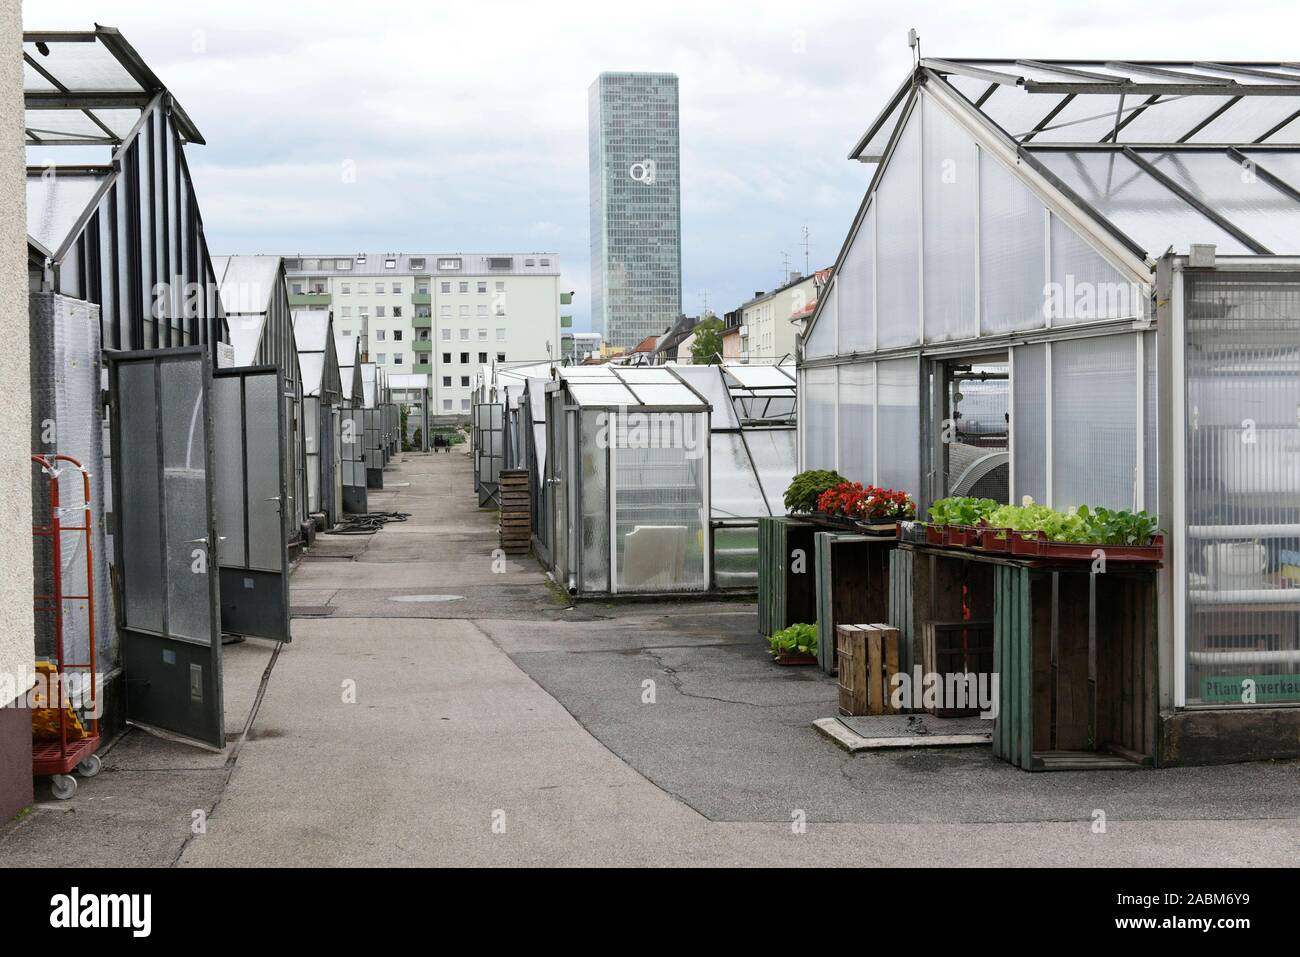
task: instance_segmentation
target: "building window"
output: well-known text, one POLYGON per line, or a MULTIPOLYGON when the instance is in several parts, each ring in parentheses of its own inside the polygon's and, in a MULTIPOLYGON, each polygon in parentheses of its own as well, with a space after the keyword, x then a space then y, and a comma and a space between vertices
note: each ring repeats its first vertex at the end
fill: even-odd
POLYGON ((468 341, 470 337, 470 330, 467 328, 461 328, 459 331, 460 335, 459 336, 460 340, 464 341, 468 341))
POLYGON ((355 262, 360 265, 364 265, 366 262, 366 258, 365 254, 360 254, 355 257, 355 262))
POLYGON ((469 285, 468 282, 460 282, 458 285, 458 289, 459 293, 468 293, 469 289, 469 285))
POLYGON ((402 306, 394 306, 392 314, 394 318, 400 318, 402 315, 402 306))
POLYGON ((487 281, 478 281, 477 284, 477 292, 484 295, 487 291, 487 281))
POLYGON ((545 258, 540 260, 540 265, 544 267, 550 267, 550 260, 545 258))
POLYGON ((469 411, 470 407, 470 400, 467 398, 463 398, 461 401, 461 410, 465 412, 469 411))
POLYGON ((452 313, 451 312, 451 305, 442 305, 440 308, 440 315, 444 317, 450 317, 452 313))
POLYGON ((469 387, 470 383, 470 376, 460 376, 460 383, 461 387, 469 387))
POLYGON ((488 353, 484 352, 480 352, 478 355, 478 360, 480 364, 486 364, 488 361, 488 353))
POLYGON ((376 363, 382 364, 386 362, 386 353, 376 353, 376 363))
POLYGON ((505 316, 505 307, 503 303, 499 303, 495 305, 494 314, 497 316, 505 316))
POLYGON ((459 360, 461 364, 469 364, 469 352, 463 352, 459 354, 459 360))
POLYGON ((393 337, 394 341, 401 341, 403 338, 403 331, 400 329, 395 329, 393 332, 393 337))
POLYGON ((469 305, 461 305, 459 308, 459 315, 466 318, 469 314, 469 305))
POLYGON ((506 360, 506 353, 502 352, 498 352, 496 357, 498 362, 503 364, 506 360))
POLYGON ((477 316, 487 316, 488 312, 487 304, 481 304, 477 306, 477 316))
POLYGON ((417 355, 417 365, 429 365, 430 356, 426 353, 417 355))
POLYGON ((381 305, 377 305, 375 308, 375 314, 376 318, 381 318, 385 317, 385 306, 381 305))
POLYGON ((382 329, 375 329, 375 337, 377 341, 384 341, 386 338, 386 330, 382 329))
POLYGON ((452 360, 452 354, 444 352, 442 355, 442 362, 444 365, 451 364, 452 360))
POLYGON ((292 284, 292 293, 295 295, 303 295, 303 284, 299 282, 292 284))
POLYGON ((443 408, 444 412, 451 412, 453 407, 453 400, 449 399, 443 399, 443 408))
POLYGON ((459 270, 461 267, 461 260, 458 258, 444 258, 438 260, 438 268, 441 270, 459 270))
POLYGON ((395 258, 386 258, 384 264, 386 269, 395 269, 397 264, 397 263, 395 258))
POLYGON ((345 328, 342 332, 343 336, 347 337, 351 337, 353 334, 353 330, 349 328, 345 328))
POLYGON ((452 376, 442 376, 442 386, 445 388, 450 388, 452 385, 452 376))
POLYGON ((341 315, 344 317, 351 317, 351 306, 342 306, 341 309, 341 315))
POLYGON ((308 271, 314 271, 320 269, 320 263, 318 259, 305 259, 303 262, 303 268, 308 271))
POLYGON ((341 292, 344 294, 351 294, 351 283, 341 283, 341 292))
POLYGON ((500 327, 495 330, 496 336, 497 341, 504 341, 506 338, 506 329, 500 327))
POLYGON ((380 295, 385 294, 386 290, 385 284, 378 281, 375 285, 375 293, 380 295))
POLYGON ((495 292, 505 292, 505 281, 495 281, 495 292))
POLYGON ((395 353, 393 356, 393 363, 398 365, 403 364, 404 354, 402 353, 395 353))
POLYGON ((507 270, 512 268, 513 262, 512 258, 508 257, 492 257, 488 259, 488 265, 489 269, 498 270, 507 270))
POLYGON ((478 341, 486 341, 488 338, 488 330, 485 328, 478 328, 478 341))
POLYGON ((445 327, 440 330, 440 339, 443 341, 450 341, 452 337, 451 334, 451 329, 445 327))
POLYGON ((337 259, 334 263, 336 270, 343 270, 341 271, 351 270, 352 266, 352 261, 349 259, 337 259))
POLYGON ((451 291, 451 282, 440 282, 440 289, 441 293, 445 294, 449 294, 451 291))
POLYGON ((430 284, 426 281, 417 282, 416 289, 417 293, 422 294, 429 294, 430 290, 430 284))
POLYGON ((362 282, 358 284, 358 294, 368 294, 369 290, 369 283, 362 282))

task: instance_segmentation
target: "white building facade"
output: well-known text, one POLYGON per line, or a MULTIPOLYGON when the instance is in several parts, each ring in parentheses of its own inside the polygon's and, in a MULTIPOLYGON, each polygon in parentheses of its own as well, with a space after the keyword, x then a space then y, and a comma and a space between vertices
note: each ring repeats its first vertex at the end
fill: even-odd
POLYGON ((371 361, 391 375, 424 374, 431 376, 432 415, 470 415, 473 374, 492 362, 544 361, 559 355, 561 341, 559 261, 554 253, 452 254, 361 253, 346 255, 301 255, 284 258, 293 308, 330 309, 338 336, 357 339, 365 361, 371 361))

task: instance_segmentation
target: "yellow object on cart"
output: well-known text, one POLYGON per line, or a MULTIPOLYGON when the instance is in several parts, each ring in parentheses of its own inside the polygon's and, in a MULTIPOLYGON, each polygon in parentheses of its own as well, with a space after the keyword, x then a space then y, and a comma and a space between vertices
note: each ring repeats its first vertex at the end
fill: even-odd
MULTIPOLYGON (((32 724, 34 741, 42 741, 59 740, 61 735, 58 708, 49 706, 48 691, 58 688, 59 679, 57 669, 54 663, 46 661, 38 661, 35 665, 35 670, 38 676, 42 676, 32 696, 32 724)), ((85 738, 87 733, 78 716, 70 706, 64 709, 66 717, 66 739, 70 742, 85 738)))

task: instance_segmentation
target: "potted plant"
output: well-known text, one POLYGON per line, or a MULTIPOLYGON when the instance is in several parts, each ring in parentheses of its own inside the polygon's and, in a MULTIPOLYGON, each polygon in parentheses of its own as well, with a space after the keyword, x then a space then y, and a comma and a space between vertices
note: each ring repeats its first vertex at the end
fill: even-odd
POLYGON ((999 507, 999 503, 991 499, 955 496, 937 500, 929 508, 930 523, 927 540, 932 544, 960 546, 970 546, 976 544, 979 536, 979 526, 999 507))
POLYGON ((914 500, 905 491, 867 486, 862 495, 857 498, 853 505, 853 512, 858 528, 873 534, 896 534, 898 523, 915 518, 916 508, 914 500))
POLYGON ((789 514, 810 513, 817 511, 819 497, 827 490, 848 481, 835 470, 809 470, 798 474, 793 478, 784 495, 784 504, 789 514))
POLYGON ((809 665, 817 663, 818 640, 816 624, 796 623, 775 633, 768 638, 770 649, 776 663, 782 665, 809 665))

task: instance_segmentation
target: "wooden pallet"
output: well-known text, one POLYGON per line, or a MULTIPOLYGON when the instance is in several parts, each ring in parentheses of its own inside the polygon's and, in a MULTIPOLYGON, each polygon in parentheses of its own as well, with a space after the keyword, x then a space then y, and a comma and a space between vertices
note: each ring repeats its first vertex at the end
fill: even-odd
POLYGON ((500 501, 499 540, 501 549, 508 554, 527 554, 531 544, 531 498, 529 488, 529 474, 527 470, 501 470, 499 477, 499 497, 500 501))
POLYGON ((902 639, 897 629, 885 624, 836 625, 838 668, 839 709, 841 715, 856 716, 901 713, 906 707, 894 707, 892 699, 892 679, 899 671, 903 656, 902 639))

